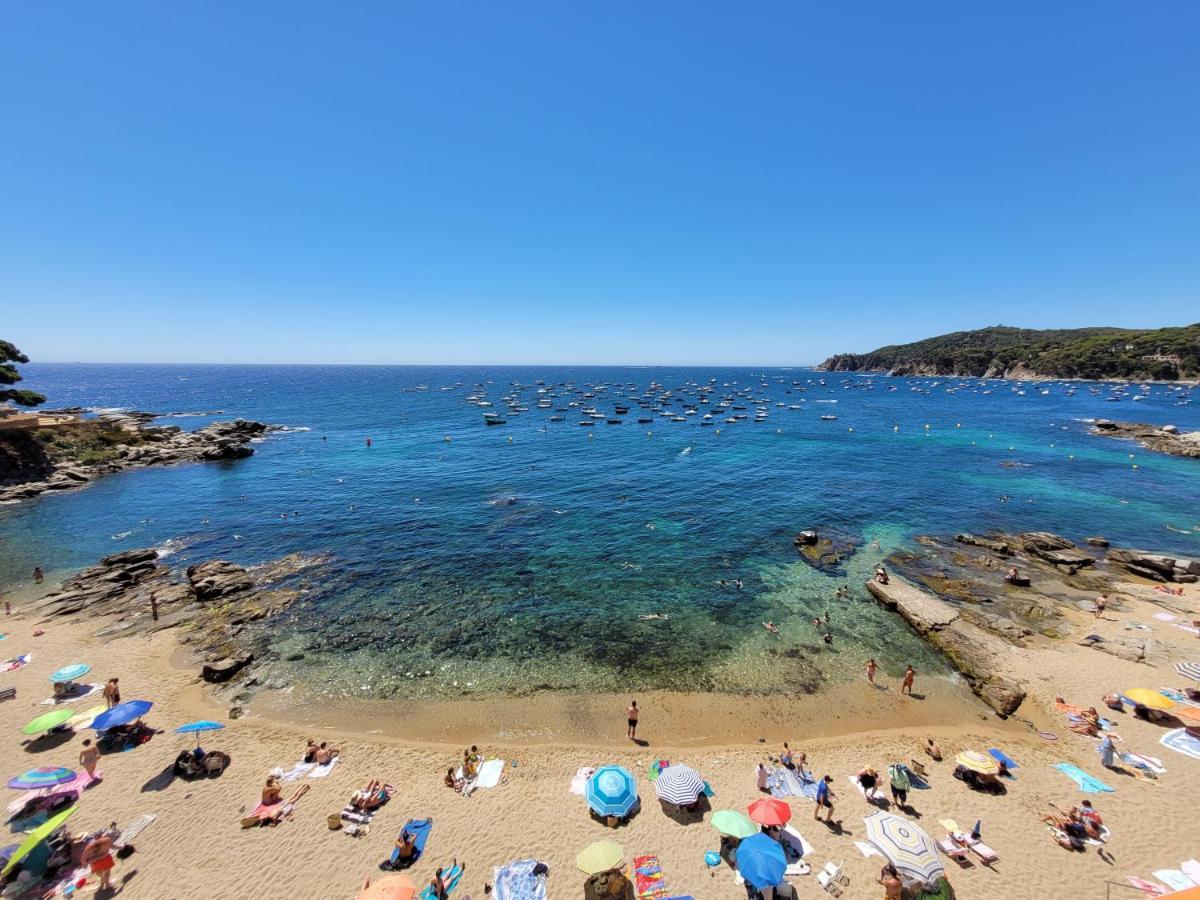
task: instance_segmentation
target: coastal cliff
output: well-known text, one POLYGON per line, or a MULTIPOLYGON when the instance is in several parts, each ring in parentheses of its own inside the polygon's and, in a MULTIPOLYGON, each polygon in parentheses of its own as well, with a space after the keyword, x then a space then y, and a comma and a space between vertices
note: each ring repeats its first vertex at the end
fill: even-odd
POLYGON ((192 461, 218 461, 244 458, 254 454, 250 442, 275 428, 264 423, 239 419, 231 422, 216 422, 190 433, 175 426, 154 427, 146 424, 157 417, 146 413, 108 414, 89 420, 79 420, 50 429, 0 431, 0 503, 25 500, 49 491, 60 491, 84 486, 98 477, 127 469, 192 461))
POLYGON ((999 326, 947 334, 906 344, 884 346, 868 353, 832 355, 816 368, 836 372, 878 372, 901 376, 955 376, 1025 380, 1057 378, 1104 380, 1111 379, 1179 381, 1200 379, 1200 323, 1182 327, 1136 330, 1098 327, 1060 330, 1038 330, 999 326))

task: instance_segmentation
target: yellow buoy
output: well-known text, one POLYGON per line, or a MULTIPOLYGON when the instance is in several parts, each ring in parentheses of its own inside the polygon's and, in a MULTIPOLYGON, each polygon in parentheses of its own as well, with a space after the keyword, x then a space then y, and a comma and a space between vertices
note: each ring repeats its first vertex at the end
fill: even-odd
POLYGON ((1139 468, 1138 465, 1139 464, 1133 464, 1132 467, 1135 470, 1139 468))

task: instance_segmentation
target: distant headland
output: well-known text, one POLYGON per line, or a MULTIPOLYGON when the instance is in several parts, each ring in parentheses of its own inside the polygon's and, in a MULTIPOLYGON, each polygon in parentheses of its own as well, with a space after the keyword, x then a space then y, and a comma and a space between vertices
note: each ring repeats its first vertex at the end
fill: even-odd
POLYGON ((1000 326, 947 334, 911 343, 885 346, 864 354, 836 354, 817 366, 821 370, 885 372, 892 375, 951 376, 1017 379, 1063 378, 1097 380, 1121 379, 1136 380, 1179 381, 1200 379, 1200 323, 1186 326, 1133 330, 1103 327, 1057 330, 1039 330, 1000 326))

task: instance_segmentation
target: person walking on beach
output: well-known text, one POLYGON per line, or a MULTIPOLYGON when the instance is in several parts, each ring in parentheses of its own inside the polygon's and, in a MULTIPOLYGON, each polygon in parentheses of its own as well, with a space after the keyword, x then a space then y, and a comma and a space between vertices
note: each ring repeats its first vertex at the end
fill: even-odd
POLYGON ((156 592, 152 592, 149 599, 150 603, 152 618, 153 621, 157 622, 159 617, 158 614, 158 605, 156 592))
POLYGON ((910 664, 907 665, 901 689, 901 693, 911 695, 915 674, 914 668, 910 664))
POLYGON ((1107 606, 1108 602, 1108 594, 1103 594, 1096 599, 1094 616, 1097 618, 1101 617, 1107 606))
POLYGON ((83 748, 79 754, 79 762, 88 774, 90 780, 95 780, 95 771, 100 755, 98 747, 94 745, 91 739, 85 739, 83 742, 83 748))
POLYGON ((42 584, 44 580, 44 575, 43 571, 41 567, 35 567, 33 572, 33 576, 35 584, 42 584))
POLYGON ((866 675, 869 682, 873 687, 875 684, 875 676, 877 669, 877 662, 872 658, 868 660, 865 669, 866 675))
POLYGON ((639 712, 636 700, 631 700, 631 703, 627 710, 627 722, 628 728, 627 735, 630 740, 636 740, 636 730, 639 718, 639 712))
POLYGON ((817 786, 816 801, 816 805, 814 813, 814 820, 819 821, 821 809, 824 808, 828 810, 826 818, 827 822, 831 821, 833 809, 833 801, 836 797, 830 787, 832 780, 832 776, 826 774, 817 786))
POLYGON ((100 892, 107 892, 110 886, 111 874, 114 864, 112 853, 113 847, 113 839, 105 832, 90 842, 84 849, 81 859, 81 863, 90 867, 91 873, 97 875, 99 879, 98 888, 100 892))
POLYGON ((118 682, 119 678, 111 678, 106 684, 103 690, 102 695, 110 709, 120 704, 120 691, 118 682))

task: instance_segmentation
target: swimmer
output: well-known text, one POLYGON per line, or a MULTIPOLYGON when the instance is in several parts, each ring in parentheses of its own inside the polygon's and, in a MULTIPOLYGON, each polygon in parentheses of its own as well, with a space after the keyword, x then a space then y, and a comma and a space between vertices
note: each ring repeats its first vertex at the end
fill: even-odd
POLYGON ((738 590, 743 589, 743 583, 741 579, 734 579, 734 584, 738 590))
POLYGON ((832 634, 827 631, 823 636, 824 643, 827 645, 832 645, 833 639, 832 634))
POLYGON ((656 527, 654 523, 647 523, 645 527, 650 530, 654 530, 656 527))
POLYGON ((779 627, 774 623, 770 621, 762 623, 764 627, 771 633, 779 637, 779 627))
POLYGON ((639 619, 644 621, 661 620, 669 620, 669 614, 656 613, 652 614, 643 614, 638 616, 639 619))

